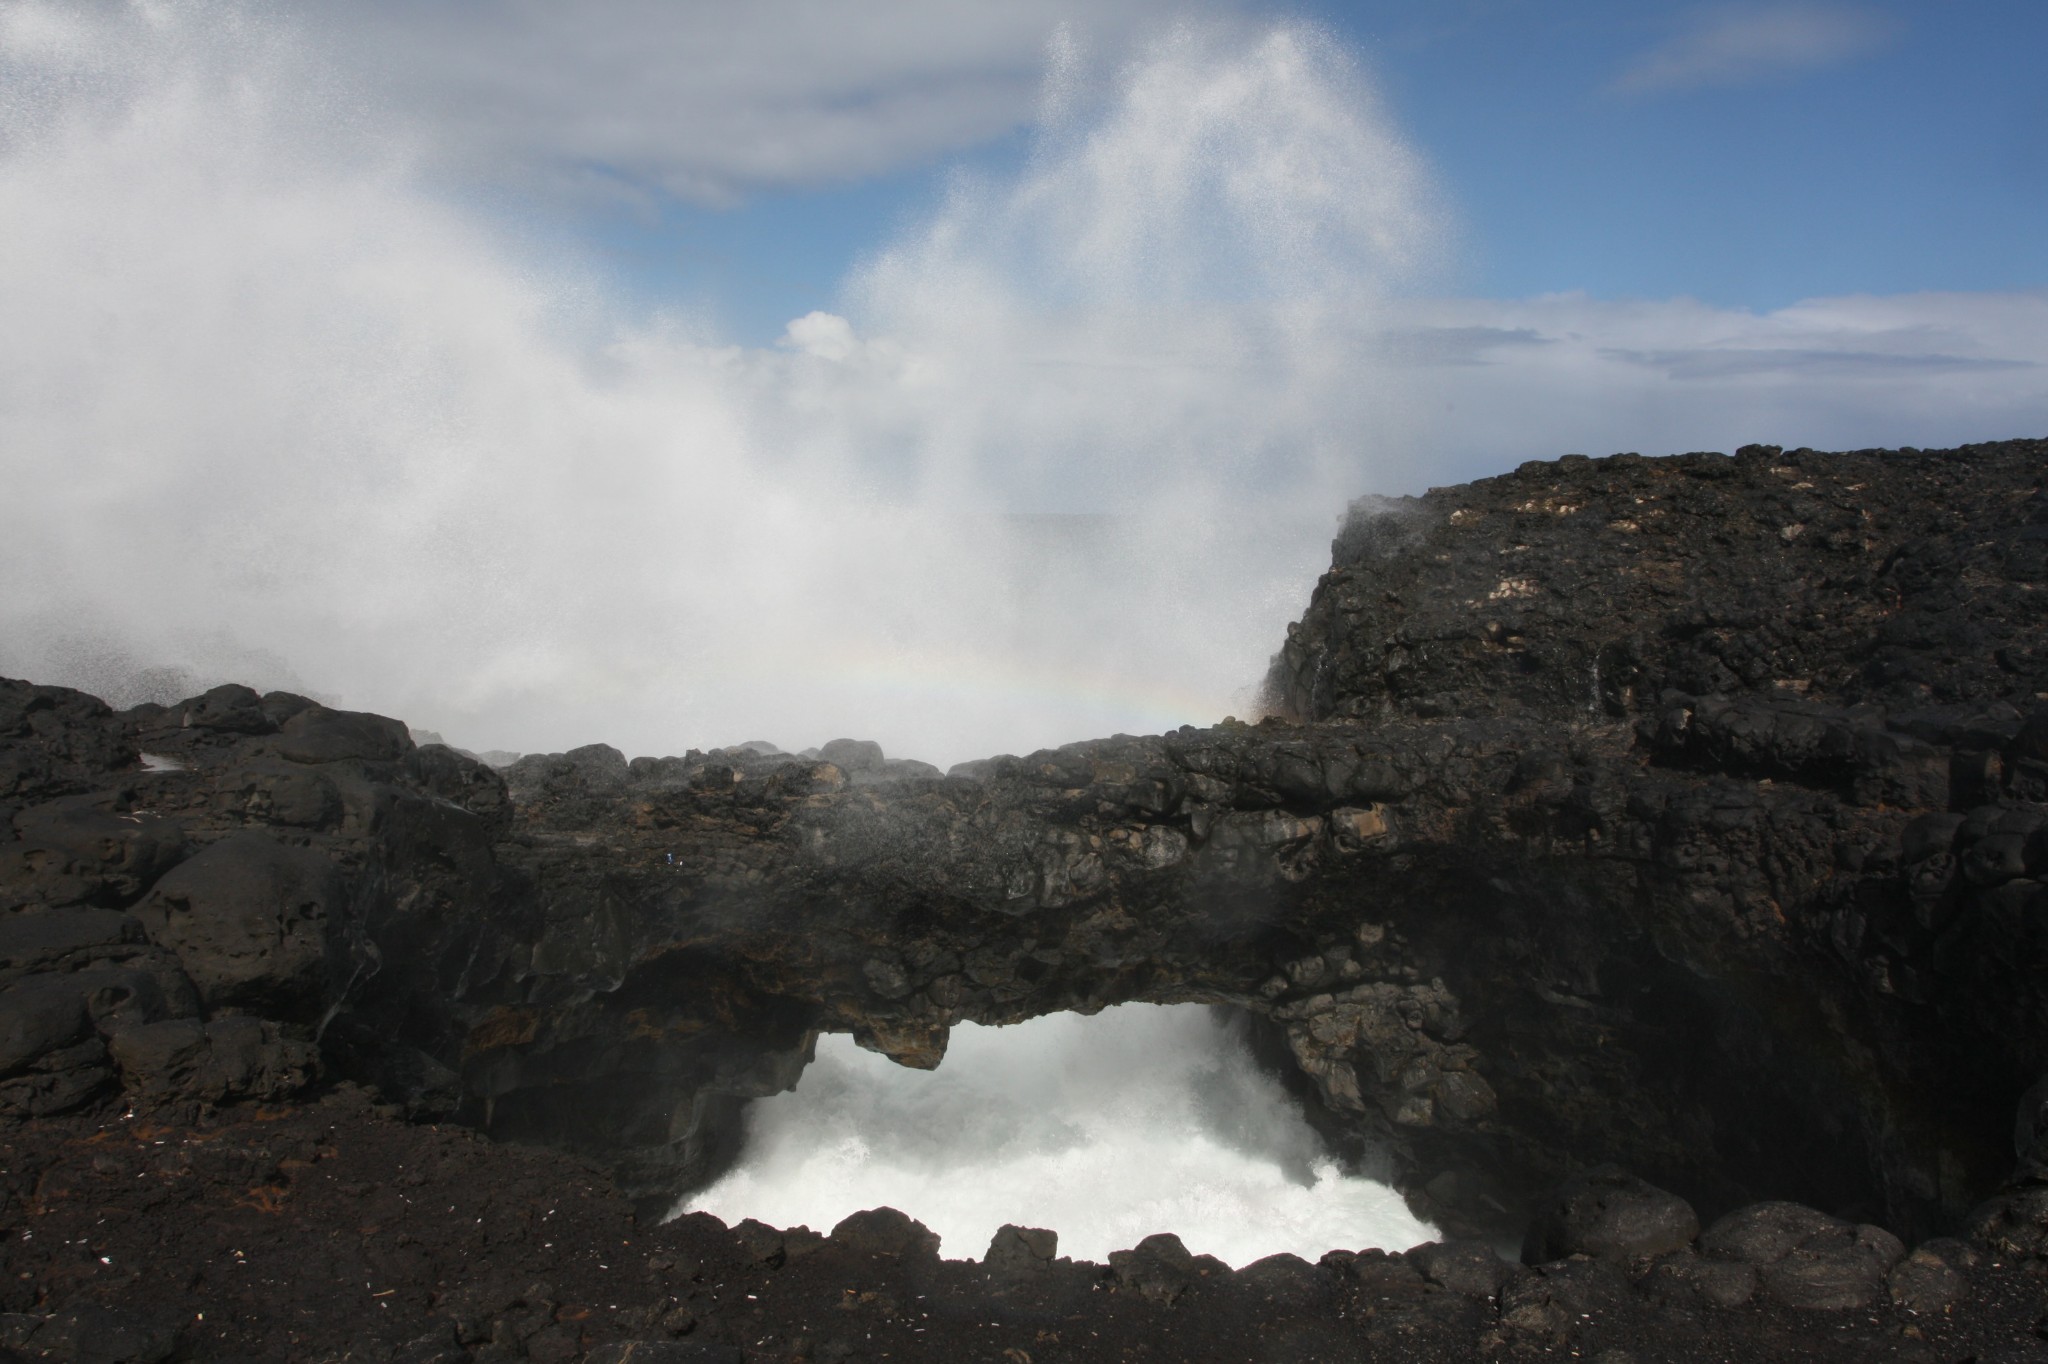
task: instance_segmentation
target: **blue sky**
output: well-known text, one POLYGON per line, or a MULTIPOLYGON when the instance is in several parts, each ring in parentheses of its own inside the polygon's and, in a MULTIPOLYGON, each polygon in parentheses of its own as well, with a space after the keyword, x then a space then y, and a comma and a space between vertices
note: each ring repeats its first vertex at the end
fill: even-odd
POLYGON ((2037 70, 2048 43, 2048 7, 2020 0, 1818 7, 1504 3, 1467 4, 1459 22, 1383 18, 1387 9, 1329 6, 1319 16, 1360 40, 1416 140, 1439 166, 1470 233, 1469 289, 1503 296, 1580 289, 1603 295, 1690 295, 1718 304, 1767 309, 1819 294, 2027 288, 2048 284, 2048 89, 2037 70))
MULTIPOLYGON (((1824 294, 2042 289, 2048 278, 2048 89, 2038 65, 2048 46, 2048 6, 2016 0, 1921 3, 1699 5, 1489 0, 1390 3, 1262 5, 1239 11, 1255 18, 1319 24, 1349 49, 1438 178, 1456 236, 1438 288, 1503 298, 1579 290, 1601 297, 1691 297, 1726 307, 1768 310, 1824 294)), ((1012 165, 1025 139, 1019 124, 974 145, 919 156, 847 183, 823 169, 809 184, 757 186, 716 207, 658 192, 634 204, 575 205, 557 224, 603 253, 631 289, 711 307, 741 340, 770 341, 788 318, 833 301, 848 266, 937 201, 952 173, 1012 165)))

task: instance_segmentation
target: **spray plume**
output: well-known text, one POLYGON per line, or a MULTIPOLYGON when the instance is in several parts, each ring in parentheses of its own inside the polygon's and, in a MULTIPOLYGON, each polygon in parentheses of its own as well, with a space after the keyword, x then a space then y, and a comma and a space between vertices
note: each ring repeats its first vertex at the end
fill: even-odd
POLYGON ((726 345, 680 316, 648 321, 575 260, 536 260, 424 168, 427 136, 328 74, 313 40, 271 12, 219 4, 74 7, 28 2, 0 14, 0 210, 11 239, 0 268, 0 672, 86 686, 122 703, 226 678, 301 689, 431 726, 477 748, 552 749, 600 739, 648 753, 764 735, 794 747, 848 732, 939 762, 1104 733, 1210 721, 1239 706, 1321 566, 1331 510, 1400 442, 1401 415, 1375 386, 1358 329, 1389 281, 1426 256, 1431 227, 1421 174, 1341 56, 1310 34, 1180 31, 1157 42, 1105 87, 1049 98, 1035 153, 1010 178, 957 180, 943 205, 856 271, 836 309, 794 321, 779 347, 726 345))

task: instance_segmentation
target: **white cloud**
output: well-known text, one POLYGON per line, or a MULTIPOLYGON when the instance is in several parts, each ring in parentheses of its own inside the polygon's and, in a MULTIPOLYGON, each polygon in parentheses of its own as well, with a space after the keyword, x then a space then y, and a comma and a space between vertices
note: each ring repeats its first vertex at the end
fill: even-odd
POLYGON ((1663 44, 1639 56, 1612 84, 1621 93, 1647 94, 1750 83, 1793 72, 1835 65, 1861 57, 1883 46, 1896 31, 1888 17, 1860 7, 1827 4, 1781 3, 1721 7, 1697 12, 1685 29, 1663 44))
POLYGON ((410 112, 433 151, 473 175, 578 195, 632 193, 650 188, 713 204, 758 190, 856 180, 980 144, 1024 125, 1033 115, 1049 48, 1063 22, 1111 54, 1168 19, 1228 11, 1236 0, 1004 0, 996 5, 951 0, 596 0, 473 0, 425 6, 409 0, 307 5, 304 18, 322 32, 322 44, 372 90, 410 112))
POLYGON ((1834 449, 1902 446, 1945 447, 1982 440, 2048 435, 2048 291, 1995 294, 1933 293, 1812 299, 1768 313, 1718 308, 1687 299, 1610 301, 1569 294, 1525 300, 1444 300, 1407 303, 1389 338, 1387 358, 1400 365, 1413 403, 1427 414, 1429 457, 1444 480, 1481 476, 1524 459, 1633 450, 1652 455, 1698 449, 1730 450, 1752 442, 1834 449))

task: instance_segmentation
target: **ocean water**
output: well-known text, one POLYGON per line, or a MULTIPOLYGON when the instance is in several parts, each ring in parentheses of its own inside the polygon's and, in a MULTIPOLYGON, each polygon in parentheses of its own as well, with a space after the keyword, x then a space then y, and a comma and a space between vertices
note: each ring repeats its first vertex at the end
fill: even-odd
POLYGON ((792 1092, 750 1105, 743 1156, 727 1176, 684 1199, 677 1209, 826 1231, 851 1212, 886 1205, 907 1213, 939 1233, 944 1257, 979 1258, 1004 1222, 1055 1229, 1062 1254, 1097 1262, 1155 1232, 1172 1231, 1191 1249, 1239 1267, 1270 1254, 1291 1252, 1312 1261, 1329 1249, 1406 1248, 1435 1236, 1390 1187, 1339 1168, 1275 1078, 1257 1066, 1239 1029, 1206 1007, 1126 1004, 1090 1017, 1061 1013, 1006 1027, 957 1026, 943 1064, 933 1073, 904 1069, 836 1034, 820 1038, 816 1059, 792 1092))

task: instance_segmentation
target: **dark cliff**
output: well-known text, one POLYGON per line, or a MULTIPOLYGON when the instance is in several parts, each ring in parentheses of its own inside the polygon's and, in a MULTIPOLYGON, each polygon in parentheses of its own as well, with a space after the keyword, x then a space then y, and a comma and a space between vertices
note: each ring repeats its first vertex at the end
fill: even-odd
POLYGON ((1913 1237, 1975 1225, 2016 1248, 2048 1249, 2038 1133, 2014 1173, 2013 1115, 2048 1050, 2048 442, 2014 442, 1955 451, 1568 459, 1458 488, 1355 506, 1308 611, 1273 664, 1271 719, 989 759, 945 774, 843 744, 825 761, 739 750, 630 761, 602 744, 493 771, 386 720, 237 688, 121 714, 67 690, 0 683, 0 1115, 27 1122, 112 1104, 174 1114, 291 1097, 338 1075, 371 1084, 409 1113, 600 1158, 628 1194, 659 1204, 730 1157, 744 1100, 792 1084, 818 1030, 840 1030, 910 1066, 940 1063, 949 1027, 1136 1000, 1225 1004, 1251 1012, 1339 1148, 1389 1152, 1417 1208, 1452 1231, 1516 1234, 1561 1177, 1609 1161, 1685 1195, 1708 1217, 1759 1199, 1794 1199, 1913 1237))

